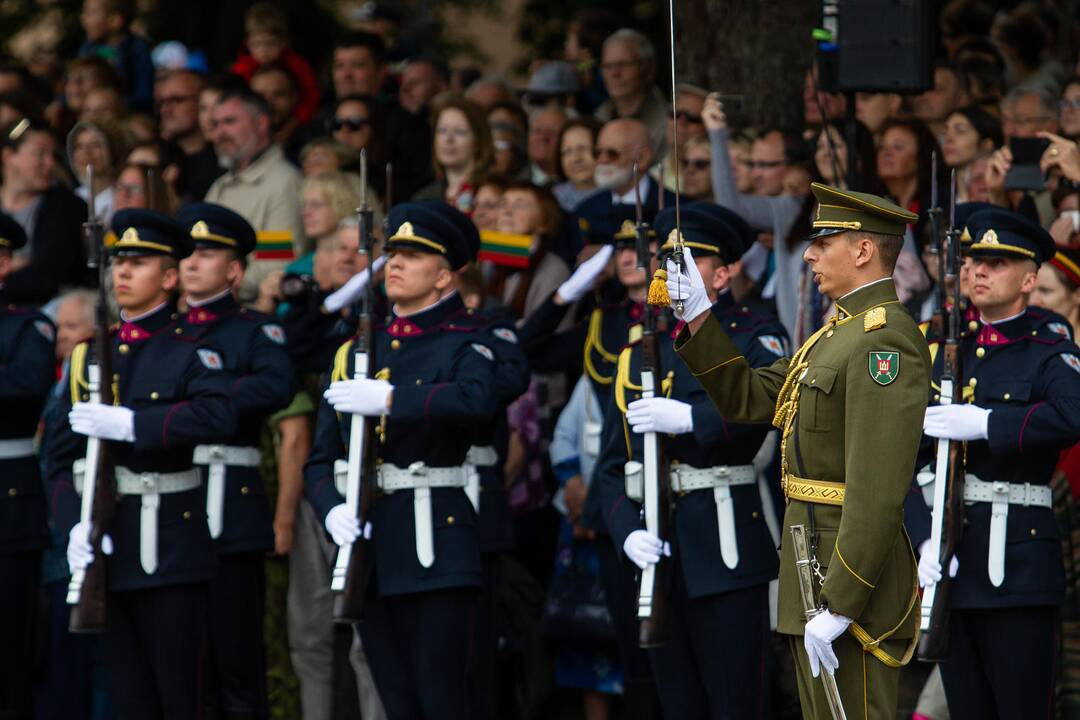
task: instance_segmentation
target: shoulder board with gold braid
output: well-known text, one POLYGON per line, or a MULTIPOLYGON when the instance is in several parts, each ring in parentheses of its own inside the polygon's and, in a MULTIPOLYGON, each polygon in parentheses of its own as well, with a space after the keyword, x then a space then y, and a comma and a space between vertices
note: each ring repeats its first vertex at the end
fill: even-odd
POLYGON ((86 361, 88 354, 89 342, 81 342, 73 349, 69 363, 69 383, 72 405, 88 400, 89 394, 89 387, 86 375, 86 361))

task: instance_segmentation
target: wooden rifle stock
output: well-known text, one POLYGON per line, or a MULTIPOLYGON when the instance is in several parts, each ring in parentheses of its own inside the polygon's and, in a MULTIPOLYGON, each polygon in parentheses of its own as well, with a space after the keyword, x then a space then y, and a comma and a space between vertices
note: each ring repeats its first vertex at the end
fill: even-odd
MULTIPOLYGON (((931 535, 927 552, 935 552, 942 567, 942 580, 924 589, 921 605, 919 659, 928 662, 938 662, 947 658, 949 653, 948 643, 951 588, 953 583, 949 568, 960 542, 963 526, 965 472, 963 446, 961 441, 938 439, 936 449, 934 498, 931 525, 931 535)), ((946 405, 962 401, 962 376, 960 360, 961 322, 959 286, 959 254, 960 232, 955 226, 955 169, 952 178, 952 198, 950 208, 950 226, 946 236, 947 253, 945 274, 941 281, 949 294, 943 312, 948 318, 943 357, 940 403, 946 405)))
MULTIPOLYGON (((89 539, 93 549, 93 559, 85 569, 73 573, 68 590, 67 603, 72 606, 69 618, 69 630, 74 633, 96 633, 104 630, 106 617, 106 563, 102 547, 102 539, 108 531, 116 511, 116 489, 108 442, 95 438, 88 438, 80 521, 89 521, 91 528, 89 539)), ((106 279, 107 266, 103 242, 104 228, 94 215, 94 201, 91 189, 88 221, 82 226, 89 268, 96 269, 98 283, 94 335, 87 358, 87 371, 91 401, 109 405, 114 404, 106 279)))
MULTIPOLYGON (((374 549, 372 539, 363 531, 372 516, 376 500, 376 482, 378 451, 378 419, 354 414, 351 419, 346 498, 346 505, 360 521, 361 533, 352 543, 339 548, 331 585, 334 593, 333 621, 341 623, 355 623, 362 620, 364 601, 374 564, 374 549)), ((364 291, 358 323, 358 335, 353 358, 353 378, 368 378, 373 376, 373 369, 376 365, 373 313, 375 304, 373 266, 373 212, 367 201, 366 152, 362 150, 361 167, 362 206, 357 210, 360 235, 359 252, 367 256, 368 281, 364 291)))

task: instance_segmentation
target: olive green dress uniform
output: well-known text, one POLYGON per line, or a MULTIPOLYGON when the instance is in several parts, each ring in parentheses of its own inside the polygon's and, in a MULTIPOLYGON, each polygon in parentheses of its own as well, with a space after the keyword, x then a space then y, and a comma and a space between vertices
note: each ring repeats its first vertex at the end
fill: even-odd
MULTIPOLYGON (((783 433, 783 482, 787 502, 781 551, 778 632, 789 635, 796 661, 804 718, 831 718, 820 679, 812 678, 801 638, 805 623, 789 527, 807 525, 820 567, 819 604, 854 621, 847 632, 832 643, 839 662, 836 678, 848 717, 895 717, 900 666, 911 658, 918 624, 916 564, 903 524, 903 506, 913 472, 927 400, 930 363, 927 346, 915 322, 899 302, 891 277, 861 287, 837 300, 837 313, 791 357, 755 371, 712 316, 692 338, 684 328, 675 347, 728 422, 773 422, 783 433)), ((859 229, 898 235, 916 216, 873 196, 813 185, 819 204, 814 228, 834 232, 859 229)))

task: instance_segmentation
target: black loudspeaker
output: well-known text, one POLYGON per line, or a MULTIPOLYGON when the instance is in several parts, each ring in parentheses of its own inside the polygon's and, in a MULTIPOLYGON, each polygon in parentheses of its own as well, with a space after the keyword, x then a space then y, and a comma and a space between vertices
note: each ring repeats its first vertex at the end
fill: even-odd
POLYGON ((936 40, 936 22, 933 0, 839 0, 838 12, 837 88, 843 92, 876 92, 919 93, 933 87, 933 57, 936 40))

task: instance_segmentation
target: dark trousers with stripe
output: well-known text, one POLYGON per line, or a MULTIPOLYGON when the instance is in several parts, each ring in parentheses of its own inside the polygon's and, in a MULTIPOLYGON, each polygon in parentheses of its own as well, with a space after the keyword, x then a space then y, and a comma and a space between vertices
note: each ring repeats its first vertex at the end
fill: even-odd
POLYGON ((768 657, 770 650, 768 586, 763 585, 696 599, 688 598, 682 572, 676 559, 668 612, 668 640, 665 645, 648 651, 665 718, 672 720, 723 720, 729 718, 763 718, 767 716, 768 657))
POLYGON ((378 692, 389 720, 471 720, 474 715, 474 682, 471 676, 475 671, 475 630, 478 590, 465 588, 383 597, 372 588, 365 601, 364 618, 358 628, 378 692))
POLYGON ((118 720, 188 720, 201 717, 203 702, 201 687, 202 664, 205 660, 207 584, 199 583, 111 593, 107 597, 107 619, 104 637, 104 655, 114 707, 118 720))
POLYGON ((951 720, 979 719, 986 720, 1016 718, 1035 720, 1053 717, 1055 684, 1057 679, 1060 640, 1058 611, 1056 607, 1039 606, 1033 607, 993 609, 956 609, 951 612, 949 633, 950 655, 940 666, 951 720))
POLYGON ((32 678, 34 651, 37 628, 41 565, 41 550, 0 555, 0 718, 28 719, 33 717, 33 685, 32 678))
POLYGON ((260 551, 219 556, 216 575, 209 585, 208 618, 208 641, 210 653, 205 684, 208 704, 218 710, 216 717, 264 718, 268 716, 265 648, 264 644, 265 582, 264 554, 260 551))

